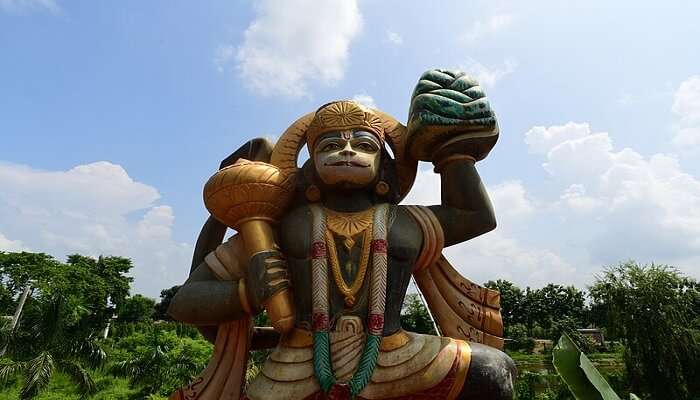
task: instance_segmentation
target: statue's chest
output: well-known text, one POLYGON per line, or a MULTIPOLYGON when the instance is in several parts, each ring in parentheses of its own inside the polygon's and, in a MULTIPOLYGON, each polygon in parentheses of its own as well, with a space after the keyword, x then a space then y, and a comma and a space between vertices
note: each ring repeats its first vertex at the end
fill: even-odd
MULTIPOLYGON (((353 231, 343 232, 338 229, 329 229, 324 239, 327 244, 328 264, 326 281, 328 285, 330 318, 333 320, 341 315, 351 314, 366 317, 369 303, 370 283, 374 267, 372 262, 373 256, 372 250, 368 245, 371 230, 359 226, 353 231)), ((391 331, 398 329, 400 309, 410 278, 412 269, 422 242, 421 234, 413 219, 397 207, 387 227, 386 322, 385 327, 391 331)), ((293 216, 282 222, 281 244, 289 262, 289 268, 297 310, 297 321, 302 326, 310 324, 313 295, 311 251, 312 247, 311 233, 311 215, 304 210, 298 210, 293 216)))

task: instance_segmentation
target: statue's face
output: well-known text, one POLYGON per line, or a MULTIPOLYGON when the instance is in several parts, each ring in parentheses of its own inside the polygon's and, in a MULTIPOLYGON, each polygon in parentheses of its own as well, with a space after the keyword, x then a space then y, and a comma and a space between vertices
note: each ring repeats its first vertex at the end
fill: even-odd
POLYGON ((378 174, 381 151, 381 144, 374 134, 364 131, 342 131, 324 134, 318 139, 314 147, 314 161, 317 173, 321 180, 328 185, 339 185, 344 188, 357 188, 364 187, 373 182, 378 174))

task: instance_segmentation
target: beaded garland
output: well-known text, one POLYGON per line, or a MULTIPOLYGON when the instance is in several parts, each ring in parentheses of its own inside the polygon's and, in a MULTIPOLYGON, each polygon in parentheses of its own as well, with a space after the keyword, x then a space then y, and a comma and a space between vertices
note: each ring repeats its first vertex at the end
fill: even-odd
POLYGON ((329 330, 329 296, 328 247, 326 241, 326 218, 325 211, 320 205, 312 205, 311 210, 313 223, 312 228, 311 262, 312 266, 312 311, 314 371, 322 390, 327 393, 348 393, 350 398, 354 398, 368 385, 376 364, 383 331, 386 296, 387 262, 387 225, 388 203, 376 206, 373 218, 371 250, 372 250, 372 268, 370 280, 370 292, 369 315, 367 323, 368 331, 364 348, 356 371, 347 383, 338 383, 332 369, 329 330))

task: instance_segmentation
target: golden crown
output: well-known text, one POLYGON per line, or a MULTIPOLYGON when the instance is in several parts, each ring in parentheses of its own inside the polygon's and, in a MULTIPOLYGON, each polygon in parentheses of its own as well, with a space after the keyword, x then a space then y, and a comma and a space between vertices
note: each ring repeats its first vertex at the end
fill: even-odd
POLYGON ((307 143, 311 152, 316 141, 320 136, 328 132, 351 130, 362 130, 370 132, 376 135, 383 144, 384 140, 384 130, 381 118, 372 110, 356 102, 347 100, 342 100, 329 103, 319 108, 310 124, 306 134, 307 143))

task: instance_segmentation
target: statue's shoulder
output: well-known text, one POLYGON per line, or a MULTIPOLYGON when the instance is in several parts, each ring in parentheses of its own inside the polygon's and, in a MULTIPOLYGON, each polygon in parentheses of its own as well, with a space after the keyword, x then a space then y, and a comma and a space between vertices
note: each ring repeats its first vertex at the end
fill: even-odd
MULTIPOLYGON (((394 243, 405 247, 416 248, 420 248, 422 241, 422 232, 419 224, 407 209, 406 206, 398 205, 392 205, 390 211, 390 219, 391 223, 390 230, 391 238, 395 238, 394 243)), ((390 246, 392 244, 390 239, 390 246)))
POLYGON ((278 225, 280 244, 284 252, 289 256, 297 258, 305 258, 309 255, 308 251, 311 241, 312 214, 309 205, 303 205, 287 211, 278 225))

